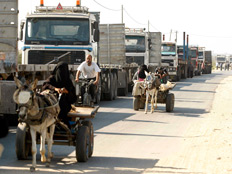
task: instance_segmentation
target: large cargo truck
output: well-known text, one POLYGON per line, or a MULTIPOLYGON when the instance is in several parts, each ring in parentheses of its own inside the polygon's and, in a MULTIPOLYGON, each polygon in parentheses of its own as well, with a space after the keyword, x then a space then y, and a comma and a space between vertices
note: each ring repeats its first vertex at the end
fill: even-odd
POLYGON ((173 81, 179 81, 181 77, 181 70, 179 66, 178 65, 178 58, 177 47, 177 43, 175 42, 162 42, 161 51, 161 65, 168 68, 169 78, 173 81))
POLYGON ((101 67, 102 71, 102 94, 109 99, 113 99, 117 96, 117 92, 120 95, 127 95, 129 86, 131 86, 133 75, 138 69, 138 64, 126 61, 126 56, 125 33, 125 24, 100 24, 100 30, 99 53, 99 63, 101 67), (112 89, 117 87, 117 91, 112 89), (109 83, 112 81, 114 83, 109 83))
POLYGON ((178 67, 180 70, 180 77, 181 79, 185 79, 189 76, 188 75, 189 70, 188 70, 190 62, 190 58, 189 54, 190 52, 186 50, 189 48, 185 47, 185 55, 182 53, 184 53, 184 49, 182 45, 178 45, 177 47, 178 57, 178 67))
POLYGON ((226 65, 227 61, 226 55, 217 55, 216 58, 216 69, 220 68, 218 69, 221 69, 219 70, 226 69, 226 65))
POLYGON ((18 0, 1 0, 0 3, 0 137, 7 135, 8 131, 8 127, 7 114, 15 113, 16 109, 16 105, 14 103, 12 95, 16 88, 15 84, 12 80, 13 73, 15 73, 17 68, 17 63, 18 47, 17 43, 18 25, 18 0))
POLYGON ((125 42, 126 46, 126 62, 129 63, 136 63, 140 65, 144 64, 152 66, 160 66, 161 60, 161 32, 147 32, 143 31, 146 29, 126 28, 126 38, 125 42))
POLYGON ((203 73, 205 65, 204 66, 205 58, 205 47, 198 47, 198 63, 200 67, 201 65, 201 69, 200 74, 203 73))
POLYGON ((205 74, 211 74, 212 70, 212 52, 207 50, 205 50, 204 53, 205 53, 204 56, 204 69, 201 71, 205 74))
POLYGON ((12 77, 16 74, 21 80, 31 81, 37 77, 40 86, 51 73, 59 60, 67 62, 74 82, 75 74, 80 63, 84 61, 87 54, 93 55, 93 61, 97 62, 101 68, 101 81, 96 98, 97 103, 104 97, 109 100, 116 99, 118 91, 126 96, 128 89, 128 77, 131 66, 125 66, 125 29, 124 24, 118 25, 111 25, 108 29, 109 33, 113 33, 106 39, 109 44, 104 45, 104 37, 108 34, 104 30, 104 25, 99 25, 99 12, 89 12, 88 8, 79 6, 70 7, 65 7, 60 4, 56 7, 50 6, 38 6, 34 13, 27 15, 25 20, 21 21, 19 36, 17 35, 18 31, 18 0, 1 0, 0 3, 1 20, 0 25, 0 59, 1 57, 0 66, 0 96, 0 114, 4 115, 9 114, 16 114, 16 105, 13 101, 12 97, 16 87, 12 77), (23 44, 22 51, 22 64, 17 64, 17 36, 23 44), (99 43, 99 34, 101 31, 101 40, 99 43), (108 55, 105 57, 104 49, 108 55), (119 33, 115 32, 116 27, 119 33))
POLYGON ((199 60, 199 51, 198 46, 190 46, 190 47, 191 63, 193 67, 193 73, 195 76, 200 75, 201 75, 201 64, 199 60))

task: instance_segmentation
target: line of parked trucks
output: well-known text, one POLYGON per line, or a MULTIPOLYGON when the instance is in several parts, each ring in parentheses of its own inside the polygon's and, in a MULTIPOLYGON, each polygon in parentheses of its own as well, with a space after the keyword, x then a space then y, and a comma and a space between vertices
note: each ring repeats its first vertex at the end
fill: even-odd
POLYGON ((143 29, 130 28, 126 28, 124 24, 100 24, 100 12, 90 12, 87 7, 80 6, 80 3, 72 7, 65 7, 60 4, 57 6, 44 6, 43 2, 37 7, 33 13, 27 15, 25 20, 21 21, 18 32, 18 0, 1 0, 0 3, 0 103, 0 115, 4 116, 8 114, 16 114, 17 107, 12 98, 13 93, 16 88, 15 84, 12 80, 13 75, 17 75, 22 80, 31 80, 38 78, 41 85, 51 73, 59 60, 66 61, 69 65, 70 71, 74 78, 78 65, 84 61, 87 54, 93 55, 93 61, 97 62, 101 69, 101 80, 95 103, 103 99, 112 100, 116 99, 118 95, 127 95, 128 91, 132 91, 132 79, 134 74, 138 69, 141 64, 146 64, 152 72, 156 68, 162 66, 167 68, 170 79, 177 81, 183 78, 191 77, 205 73, 211 73, 212 63, 212 53, 204 48, 200 48, 196 46, 189 46, 187 38, 187 44, 179 45, 175 42, 170 42, 162 41, 162 36, 161 32, 147 32, 143 29), (22 59, 19 65, 17 61, 18 53, 18 41, 23 42, 22 53, 22 59))

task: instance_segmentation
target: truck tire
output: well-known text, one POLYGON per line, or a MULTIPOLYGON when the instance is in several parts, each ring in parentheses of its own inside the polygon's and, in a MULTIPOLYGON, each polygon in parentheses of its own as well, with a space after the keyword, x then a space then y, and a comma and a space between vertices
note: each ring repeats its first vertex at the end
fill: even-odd
POLYGON ((31 148, 32 144, 27 142, 31 139, 31 137, 30 133, 29 128, 26 123, 19 123, 17 128, 16 135, 16 155, 18 160, 23 160, 27 159, 31 151, 31 148))
POLYGON ((108 100, 112 101, 114 96, 114 91, 113 78, 113 74, 109 72, 108 73, 107 79, 108 87, 108 91, 109 89, 108 93, 105 93, 105 99, 108 100))
POLYGON ((85 126, 80 126, 78 129, 76 137, 76 158, 78 162, 86 162, 88 160, 89 154, 89 128, 85 126))
POLYGON ((85 126, 89 128, 89 144, 88 148, 89 146, 88 153, 88 157, 90 158, 91 157, 93 153, 94 143, 94 134, 93 125, 91 121, 90 120, 86 120, 81 122, 83 126, 85 126))
POLYGON ((174 106, 175 98, 173 93, 169 93, 167 96, 166 101, 166 112, 172 112, 174 108, 174 106))
POLYGON ((7 136, 9 129, 8 121, 6 117, 7 116, 2 115, 4 116, 0 116, 0 138, 7 136))
POLYGON ((133 96, 133 108, 136 112, 137 111, 140 109, 140 97, 139 96, 135 96, 134 98, 133 96))
POLYGON ((114 89, 114 99, 113 97, 114 101, 117 97, 118 95, 118 82, 117 75, 115 72, 113 75, 114 89))

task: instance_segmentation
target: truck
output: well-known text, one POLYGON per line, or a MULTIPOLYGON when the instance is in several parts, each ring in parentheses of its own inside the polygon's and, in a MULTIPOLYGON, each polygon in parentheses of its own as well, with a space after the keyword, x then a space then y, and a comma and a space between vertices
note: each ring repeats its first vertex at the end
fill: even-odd
POLYGON ((10 80, 12 79, 12 74, 16 72, 17 66, 18 44, 17 45, 18 21, 18 0, 12 0, 10 1, 6 0, 1 0, 0 3, 0 60, 0 137, 6 136, 8 132, 8 114, 16 112, 16 105, 13 100, 13 93, 16 88, 14 82, 10 80))
POLYGON ((17 76, 23 81, 33 81, 36 77, 39 81, 38 85, 42 85, 44 81, 51 73, 59 60, 64 61, 68 63, 73 82, 78 66, 84 61, 87 54, 93 55, 93 62, 98 63, 101 68, 101 74, 100 83, 95 102, 99 103, 102 97, 109 100, 116 99, 119 90, 125 96, 128 91, 128 77, 132 68, 131 65, 126 66, 125 49, 125 28, 124 24, 116 25, 99 25, 100 12, 89 12, 87 7, 80 6, 66 7, 61 5, 60 3, 56 6, 45 6, 42 4, 36 7, 35 12, 26 15, 26 19, 21 21, 18 35, 18 0, 1 0, 0 3, 0 32, 0 93, 0 115, 5 121, 6 115, 17 115, 17 107, 12 98, 14 92, 16 88, 13 76, 17 76), (21 63, 17 62, 18 50, 17 40, 23 42, 21 63), (115 28, 120 31, 115 33, 115 28), (101 42, 99 40, 101 32, 101 42))
POLYGON ((161 64, 163 67, 167 67, 169 75, 169 78, 173 81, 179 81, 181 77, 181 69, 179 65, 178 67, 178 58, 177 47, 177 43, 175 42, 162 42, 161 51, 161 64))
MULTIPOLYGON (((144 28, 125 28, 125 35, 126 55, 126 63, 129 64, 136 64, 139 66, 144 64, 147 65, 150 70, 154 72, 157 67, 161 65, 161 32, 146 32, 144 28)), ((129 91, 133 90, 132 89, 132 84, 129 84, 129 91)), ((133 69, 135 70, 131 72, 133 76, 134 74, 137 70, 133 69)))
POLYGON ((206 50, 203 52, 205 53, 204 56, 205 54, 204 59, 204 69, 202 70, 203 74, 211 74, 212 70, 212 51, 206 50))
POLYGON ((188 76, 189 69, 188 71, 189 65, 188 67, 189 63, 190 65, 189 50, 187 54, 187 49, 189 48, 185 47, 185 58, 184 55, 184 49, 183 45, 179 45, 177 46, 178 60, 178 69, 180 69, 180 78, 182 79, 186 79, 188 76))
POLYGON ((201 61, 199 59, 199 50, 198 46, 190 46, 190 47, 191 63, 193 67, 193 75, 198 76, 196 75, 201 75, 201 61))
POLYGON ((217 55, 216 58, 216 69, 220 68, 221 71, 224 67, 225 69, 226 61, 227 63, 226 55, 217 55))
POLYGON ((205 55, 205 47, 198 47, 198 63, 200 67, 201 65, 201 72, 199 73, 203 73, 204 69, 205 55))

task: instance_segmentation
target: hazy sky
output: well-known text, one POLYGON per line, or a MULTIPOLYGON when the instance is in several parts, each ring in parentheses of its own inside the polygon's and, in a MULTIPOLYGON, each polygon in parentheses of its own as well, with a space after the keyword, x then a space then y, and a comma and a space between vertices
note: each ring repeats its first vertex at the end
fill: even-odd
MULTIPOLYGON (((148 19, 150 22, 150 31, 159 31, 164 34, 167 41, 170 37, 170 31, 178 31, 178 44, 183 44, 183 30, 189 35, 189 41, 190 45, 197 45, 202 47, 206 47, 207 50, 212 50, 214 54, 232 54, 232 24, 231 20, 232 14, 231 10, 232 4, 232 0, 222 0, 218 1, 214 0, 82 0, 80 5, 89 7, 89 11, 100 11, 101 13, 100 19, 101 23, 121 23, 122 19, 121 10, 123 4, 123 19, 126 27, 135 28, 144 28, 148 29, 148 19)), ((27 14, 25 13, 34 11, 36 5, 38 6, 41 0, 19 0, 19 18, 22 19, 27 14)), ((44 0, 44 6, 57 6, 60 2, 62 6, 71 6, 76 4, 76 0, 44 0)), ((175 39, 175 34, 172 34, 171 38, 175 39)))

